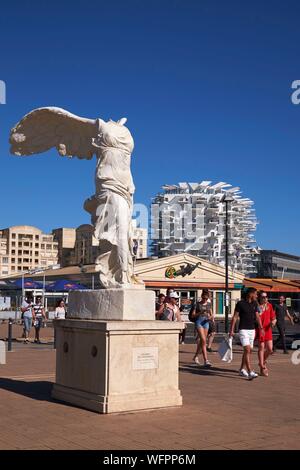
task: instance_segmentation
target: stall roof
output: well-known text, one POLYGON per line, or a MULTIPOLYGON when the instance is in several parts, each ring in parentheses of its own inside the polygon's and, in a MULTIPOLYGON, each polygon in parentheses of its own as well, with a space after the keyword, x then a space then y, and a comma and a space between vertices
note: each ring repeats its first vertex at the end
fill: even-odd
POLYGON ((300 293, 300 280, 277 279, 265 278, 245 278, 244 283, 245 287, 250 288, 248 287, 253 287, 259 290, 264 290, 268 292, 295 293, 300 293))

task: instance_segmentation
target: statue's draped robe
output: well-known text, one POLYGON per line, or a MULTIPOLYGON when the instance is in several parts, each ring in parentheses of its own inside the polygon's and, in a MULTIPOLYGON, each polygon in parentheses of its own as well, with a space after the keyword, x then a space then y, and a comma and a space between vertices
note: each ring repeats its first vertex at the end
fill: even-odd
POLYGON ((132 282, 133 270, 132 251, 133 247, 132 236, 132 198, 134 187, 130 167, 131 154, 134 144, 130 133, 126 127, 112 121, 106 123, 101 120, 99 135, 95 143, 97 147, 97 163, 95 179, 96 189, 96 194, 85 202, 85 209, 91 213, 95 231, 94 235, 99 241, 101 253, 96 260, 96 268, 99 272, 101 283, 106 287, 118 287, 132 282))

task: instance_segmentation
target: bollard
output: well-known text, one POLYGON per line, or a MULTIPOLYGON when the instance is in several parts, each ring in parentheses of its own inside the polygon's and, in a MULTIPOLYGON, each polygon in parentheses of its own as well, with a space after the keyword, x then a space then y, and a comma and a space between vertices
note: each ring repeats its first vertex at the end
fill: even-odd
POLYGON ((56 349, 56 332, 55 323, 53 327, 54 329, 54 339, 53 348, 56 349))
POLYGON ((4 341, 0 341, 0 365, 5 365, 6 363, 6 346, 4 341))
POLYGON ((11 351, 12 349, 12 328, 13 322, 12 318, 9 318, 8 325, 8 351, 11 351))

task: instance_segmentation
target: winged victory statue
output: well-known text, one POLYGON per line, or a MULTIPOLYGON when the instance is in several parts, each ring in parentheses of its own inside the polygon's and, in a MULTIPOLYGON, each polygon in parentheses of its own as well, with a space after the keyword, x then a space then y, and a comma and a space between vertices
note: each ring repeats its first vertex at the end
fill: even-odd
POLYGON ((84 209, 90 213, 95 236, 99 241, 100 253, 95 262, 102 286, 106 288, 115 288, 132 287, 137 284, 141 284, 133 274, 133 250, 132 227, 133 194, 135 189, 130 168, 131 156, 134 146, 132 135, 125 125, 127 119, 123 118, 116 122, 111 120, 107 122, 101 119, 89 119, 80 117, 60 108, 54 107, 44 107, 32 111, 24 116, 11 131, 10 137, 11 153, 18 156, 27 156, 45 152, 54 147, 61 156, 73 157, 90 160, 95 155, 97 160, 95 176, 95 194, 84 202, 84 209))

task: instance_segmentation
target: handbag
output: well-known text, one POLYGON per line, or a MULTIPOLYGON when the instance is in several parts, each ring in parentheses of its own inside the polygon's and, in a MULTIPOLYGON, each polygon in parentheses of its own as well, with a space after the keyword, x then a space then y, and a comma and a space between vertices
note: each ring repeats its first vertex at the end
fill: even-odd
POLYGON ((192 308, 189 313, 188 316, 189 321, 195 323, 197 318, 197 317, 196 313, 194 316, 193 314, 194 308, 192 308))
POLYGON ((233 357, 232 344, 232 338, 227 336, 223 338, 223 340, 219 347, 218 352, 220 356, 222 361, 230 363, 231 362, 233 357))

